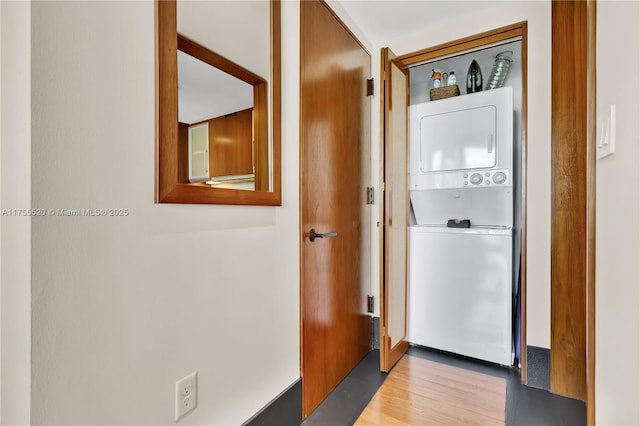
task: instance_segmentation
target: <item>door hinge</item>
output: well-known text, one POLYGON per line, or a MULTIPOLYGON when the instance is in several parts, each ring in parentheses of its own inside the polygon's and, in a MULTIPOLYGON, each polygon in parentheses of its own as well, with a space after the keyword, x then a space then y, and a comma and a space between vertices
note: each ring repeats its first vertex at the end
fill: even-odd
POLYGON ((370 295, 368 295, 367 298, 367 312, 370 313, 374 313, 374 296, 370 295))
POLYGON ((367 80, 367 96, 372 96, 374 93, 374 79, 372 78, 367 80))
POLYGON ((367 187, 366 190, 366 204, 369 205, 373 205, 374 203, 374 188, 372 187, 367 187))

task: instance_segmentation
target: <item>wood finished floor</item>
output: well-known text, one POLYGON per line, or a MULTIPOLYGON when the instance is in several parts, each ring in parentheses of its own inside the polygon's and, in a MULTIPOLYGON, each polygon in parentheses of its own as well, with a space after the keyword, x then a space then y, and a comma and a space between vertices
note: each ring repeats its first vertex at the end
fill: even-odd
POLYGON ((372 350, 327 397, 319 407, 303 422, 301 418, 301 385, 299 381, 263 411, 246 423, 247 426, 349 426, 357 422, 361 425, 400 425, 404 424, 423 425, 441 424, 472 425, 498 424, 510 426, 586 426, 586 408, 583 402, 552 394, 545 390, 527 386, 520 383, 520 371, 411 345, 403 362, 388 374, 379 371, 379 350, 372 350), (415 382, 421 390, 412 395, 393 389, 386 402, 382 401, 382 393, 376 394, 387 382, 391 384, 415 382), (384 416, 375 417, 371 412, 363 412, 368 407, 372 409, 377 404, 391 406, 392 410, 383 409, 384 416), (391 414, 398 411, 397 404, 405 404, 396 419, 391 414), (405 369, 404 378, 391 379, 401 374, 405 362, 409 364, 405 369), (456 417, 443 420, 440 416, 452 412, 456 417), (421 379, 424 370, 429 371, 431 375, 421 379), (489 389, 503 389, 506 381, 506 391, 490 391, 489 389), (503 399, 498 406, 499 394, 503 399), (459 406, 454 411, 450 405, 459 406), (454 404, 451 395, 458 400, 454 404), (436 396, 431 392, 444 393, 436 396))
POLYGON ((505 425, 506 386, 505 379, 447 365, 411 356, 405 355, 392 370, 381 387, 359 417, 355 424, 361 426, 372 425, 505 425))

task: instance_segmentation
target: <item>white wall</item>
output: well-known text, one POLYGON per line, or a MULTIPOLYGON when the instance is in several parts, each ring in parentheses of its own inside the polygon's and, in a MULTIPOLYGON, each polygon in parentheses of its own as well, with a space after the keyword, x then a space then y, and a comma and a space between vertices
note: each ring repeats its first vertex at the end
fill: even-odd
POLYGON ((598 136, 602 128, 601 118, 605 118, 611 104, 617 105, 616 154, 597 161, 596 172, 596 379, 596 423, 602 425, 640 425, 640 317, 640 270, 640 228, 638 222, 640 215, 640 175, 638 167, 640 156, 640 131, 638 119, 640 115, 640 86, 637 73, 640 66, 640 2, 599 1, 597 5, 597 92, 598 136))
POLYGON ((180 34, 204 46, 231 61, 240 65, 244 68, 268 80, 270 72, 270 3, 264 0, 235 2, 231 1, 202 1, 181 0, 177 1, 177 29, 180 34))
POLYGON ((14 216, 19 213, 12 209, 27 209, 31 206, 30 177, 30 103, 30 13, 31 5, 27 2, 0 2, 1 54, 1 88, 0 183, 0 209, 5 213, 0 216, 0 313, 1 383, 0 392, 1 424, 30 424, 30 287, 31 219, 26 216, 14 216))
MULTIPOLYGON (((527 217, 528 223, 527 262, 527 345, 550 348, 550 178, 551 90, 550 86, 551 70, 551 3, 546 1, 528 1, 506 2, 498 7, 447 20, 414 33, 391 40, 385 43, 397 56, 518 22, 528 20, 528 139, 527 143, 528 163, 527 217)), ((380 132, 379 85, 377 83, 373 101, 372 133, 373 137, 372 157, 373 181, 377 183, 376 189, 380 194, 380 176, 378 167, 380 156, 380 132)), ((380 46, 375 46, 372 67, 375 80, 380 82, 380 46)), ((374 275, 372 279, 375 283, 379 278, 377 242, 373 242, 374 275)), ((379 213, 372 221, 374 226, 380 220, 379 213)))
POLYGON ((42 208, 128 208, 128 217, 46 217, 33 220, 32 259, 32 422, 38 424, 173 424, 174 382, 194 370, 199 372, 198 408, 178 423, 187 424, 237 424, 243 422, 299 377, 298 114, 299 12, 296 3, 283 2, 283 207, 154 205, 155 118, 154 113, 154 5, 148 2, 33 2, 32 7, 32 179, 33 205, 42 208))

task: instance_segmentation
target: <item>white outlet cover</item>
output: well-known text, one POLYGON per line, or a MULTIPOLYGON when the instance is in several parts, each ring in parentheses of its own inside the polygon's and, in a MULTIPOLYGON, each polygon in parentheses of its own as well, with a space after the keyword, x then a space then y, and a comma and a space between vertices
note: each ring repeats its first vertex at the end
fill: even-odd
POLYGON ((176 382, 175 391, 175 421, 177 421, 186 414, 196 408, 197 404, 197 372, 193 372, 176 382))

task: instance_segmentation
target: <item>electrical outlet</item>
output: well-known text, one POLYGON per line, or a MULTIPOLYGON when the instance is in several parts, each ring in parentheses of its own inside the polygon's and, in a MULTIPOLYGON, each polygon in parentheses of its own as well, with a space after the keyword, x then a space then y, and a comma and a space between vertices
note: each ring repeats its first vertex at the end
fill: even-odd
POLYGON ((175 388, 175 419, 176 421, 189 412, 196 408, 197 404, 197 372, 193 372, 187 376, 177 381, 175 388))

